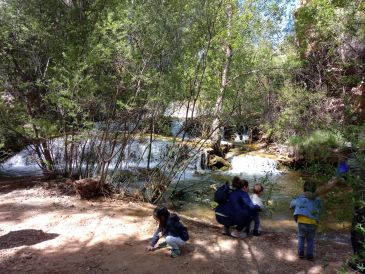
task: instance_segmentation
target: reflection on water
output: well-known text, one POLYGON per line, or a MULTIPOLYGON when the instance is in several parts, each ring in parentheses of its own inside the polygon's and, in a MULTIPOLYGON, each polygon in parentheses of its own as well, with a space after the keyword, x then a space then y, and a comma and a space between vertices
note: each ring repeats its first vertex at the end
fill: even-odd
MULTIPOLYGON (((273 183, 274 187, 271 198, 273 203, 273 213, 267 216, 262 212, 262 226, 268 229, 283 230, 293 230, 296 226, 292 217, 292 213, 289 209, 289 204, 292 198, 301 192, 301 184, 299 178, 299 174, 294 172, 291 172, 280 175, 282 176, 271 176, 270 179, 273 183)), ((206 177, 203 180, 196 184, 195 193, 201 196, 199 199, 193 198, 182 204, 178 211, 191 217, 195 217, 211 223, 215 223, 215 218, 214 211, 211 207, 210 202, 214 194, 214 190, 209 186, 213 184, 218 185, 231 180, 232 175, 224 174, 215 174, 214 172, 208 181, 206 177)), ((250 189, 256 182, 260 182, 260 177, 248 176, 240 176, 250 181, 250 189)), ((189 182, 183 182, 181 184, 187 183, 189 182)))

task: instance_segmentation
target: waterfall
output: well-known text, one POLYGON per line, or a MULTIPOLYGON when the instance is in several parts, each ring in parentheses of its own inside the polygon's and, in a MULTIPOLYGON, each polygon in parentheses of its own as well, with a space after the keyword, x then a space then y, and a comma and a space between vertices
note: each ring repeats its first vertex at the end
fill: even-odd
POLYGON ((182 138, 185 133, 185 139, 189 139, 189 135, 183 130, 185 119, 179 118, 173 118, 171 122, 171 125, 170 132, 173 136, 182 138))
POLYGON ((0 165, 0 174, 7 177, 16 176, 38 175, 42 174, 41 170, 35 158, 33 148, 29 146, 17 154, 8 159, 4 164, 0 165))
POLYGON ((245 143, 249 140, 249 136, 246 134, 241 134, 235 133, 235 135, 234 142, 238 143, 239 142, 245 143))
POLYGON ((271 159, 258 156, 248 155, 243 156, 236 156, 231 159, 232 169, 228 172, 232 174, 252 175, 263 176, 266 174, 270 174, 275 175, 280 174, 280 172, 277 168, 278 164, 276 160, 271 159))
MULTIPOLYGON (((180 155, 184 154, 184 150, 179 150, 179 147, 168 141, 162 140, 153 140, 151 148, 150 168, 160 167, 164 167, 168 169, 171 164, 175 161, 176 157, 185 157, 183 160, 190 157, 190 162, 184 172, 184 176, 189 176, 196 171, 201 169, 200 167, 201 155, 191 148, 185 156, 180 155)), ((112 171, 118 164, 118 169, 125 170, 137 168, 147 168, 149 144, 149 139, 135 140, 129 142, 125 147, 123 152, 120 144, 116 146, 115 151, 122 151, 111 160, 108 170, 112 171)), ((33 146, 29 146, 0 165, 0 176, 24 176, 39 175, 43 173, 38 163, 33 146)), ((61 137, 49 141, 51 150, 56 161, 56 168, 63 171, 64 165, 64 141, 61 137)), ((85 144, 85 154, 92 154, 90 140, 86 140, 82 142, 85 144)), ((81 162, 81 155, 82 147, 80 144, 74 153, 78 163, 81 162)), ((84 161, 81 166, 82 170, 87 167, 84 161)), ((110 152, 107 152, 105 157, 108 158, 110 152)), ((74 162, 72 167, 76 168, 74 162)))

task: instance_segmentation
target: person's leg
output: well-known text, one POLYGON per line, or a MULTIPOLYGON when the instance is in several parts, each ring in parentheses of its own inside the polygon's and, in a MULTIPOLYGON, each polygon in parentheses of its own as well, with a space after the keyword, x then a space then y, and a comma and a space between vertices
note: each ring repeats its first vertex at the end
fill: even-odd
POLYGON ((254 216, 254 228, 253 235, 255 236, 259 236, 262 234, 259 232, 260 224, 260 219, 258 211, 254 216))
POLYGON ((230 226, 224 226, 222 234, 225 235, 230 235, 230 226))
POLYGON ((363 233, 361 233, 359 227, 361 227, 365 226, 365 212, 360 211, 357 207, 355 210, 354 216, 352 221, 351 234, 351 242, 354 254, 359 255, 365 253, 365 249, 364 245, 365 237, 363 233))
POLYGON ((256 213, 254 217, 254 231, 259 231, 260 223, 259 213, 256 213))
POLYGON ((247 234, 248 235, 249 234, 251 229, 251 225, 252 221, 250 221, 248 225, 245 227, 245 231, 247 234))
POLYGON ((183 241, 180 237, 167 236, 166 239, 166 243, 172 248, 171 253, 171 257, 175 257, 181 254, 180 249, 180 247, 184 245, 187 242, 183 241))
POLYGON ((240 221, 238 225, 237 223, 236 230, 232 231, 231 236, 235 237, 236 238, 243 238, 247 237, 247 233, 245 231, 248 225, 248 223, 246 222, 240 221))
POLYGON ((222 234, 223 233, 225 235, 230 235, 230 227, 234 224, 228 216, 224 216, 217 214, 216 215, 216 219, 218 223, 223 225, 224 226, 222 234))
POLYGON ((315 237, 316 227, 315 225, 311 225, 307 224, 306 227, 306 233, 307 245, 307 249, 306 256, 308 260, 313 260, 314 258, 314 239, 315 237))
POLYGON ((166 243, 170 246, 171 246, 172 249, 178 249, 186 243, 187 242, 183 241, 180 237, 167 236, 166 239, 166 243))
POLYGON ((299 258, 304 258, 304 252, 305 234, 305 229, 304 225, 299 223, 298 226, 298 254, 299 258))
POLYGON ((355 212, 352 224, 351 231, 351 242, 354 254, 355 255, 352 260, 349 261, 348 264, 351 268, 362 273, 359 268, 365 267, 365 245, 364 247, 365 240, 365 236, 359 231, 358 226, 364 226, 365 224, 365 218, 364 216, 359 214, 359 212, 355 210, 355 212))

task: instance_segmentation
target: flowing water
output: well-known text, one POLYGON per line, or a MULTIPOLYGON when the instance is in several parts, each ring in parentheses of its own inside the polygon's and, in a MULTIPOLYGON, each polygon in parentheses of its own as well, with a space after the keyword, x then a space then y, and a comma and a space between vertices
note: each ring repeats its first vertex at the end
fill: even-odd
MULTIPOLYGON (((292 217, 292 213, 289 209, 289 204, 292 198, 301 193, 302 185, 299 172, 279 169, 277 161, 273 155, 267 155, 260 152, 250 152, 228 158, 232 165, 232 169, 228 171, 214 171, 201 169, 200 157, 196 156, 186 170, 181 175, 177 183, 177 178, 165 197, 172 195, 174 188, 178 194, 172 200, 165 198, 167 202, 179 212, 191 217, 215 224, 215 216, 212 207, 213 188, 231 180, 234 175, 249 180, 251 188, 257 182, 263 183, 266 187, 264 196, 268 201, 270 210, 262 214, 262 226, 264 230, 287 231, 295 231, 296 225, 292 217)), ((0 168, 0 177, 32 176, 41 174, 41 170, 34 158, 34 152, 30 146, 6 161, 0 168)), ((147 167, 147 142, 130 142, 125 151, 126 163, 121 165, 122 168, 147 167)), ((169 141, 163 140, 156 140, 152 146, 152 152, 151 167, 158 166, 160 159, 169 151, 169 141)), ((328 218, 321 223, 324 230, 341 232, 347 224, 332 221, 328 218)), ((62 152, 61 141, 55 141, 56 151, 62 152)), ((238 142, 238 146, 245 146, 238 142)))

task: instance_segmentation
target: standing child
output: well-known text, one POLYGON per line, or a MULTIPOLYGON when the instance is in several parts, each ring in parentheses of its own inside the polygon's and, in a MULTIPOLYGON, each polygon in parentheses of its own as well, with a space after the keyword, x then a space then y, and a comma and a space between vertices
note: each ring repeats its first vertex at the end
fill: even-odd
POLYGON ((154 209, 153 215, 154 219, 158 222, 158 226, 147 249, 149 251, 155 250, 155 246, 161 237, 165 237, 165 241, 158 246, 160 247, 171 246, 171 257, 175 258, 176 257, 181 254, 180 247, 184 245, 189 238, 188 232, 186 227, 180 222, 180 218, 175 214, 170 214, 166 207, 158 207, 154 209))
MULTIPOLYGON (((251 199, 253 204, 258 206, 260 207, 260 211, 263 211, 264 209, 264 205, 262 200, 261 197, 262 196, 264 191, 264 187, 260 184, 255 184, 253 188, 253 195, 251 195, 251 199)), ((260 230, 259 232, 260 224, 260 220, 259 211, 256 211, 253 216, 254 227, 253 234, 255 236, 260 236, 261 234, 260 230)), ((247 234, 249 233, 250 229, 251 223, 250 223, 246 230, 247 234)))
POLYGON ((315 193, 316 187, 314 183, 309 182, 305 182, 303 187, 304 193, 299 196, 295 199, 291 201, 290 208, 294 208, 294 217, 298 225, 298 257, 303 260, 304 256, 304 252, 305 240, 307 244, 306 258, 312 262, 314 258, 314 239, 316 230, 319 220, 321 205, 320 200, 315 193))

